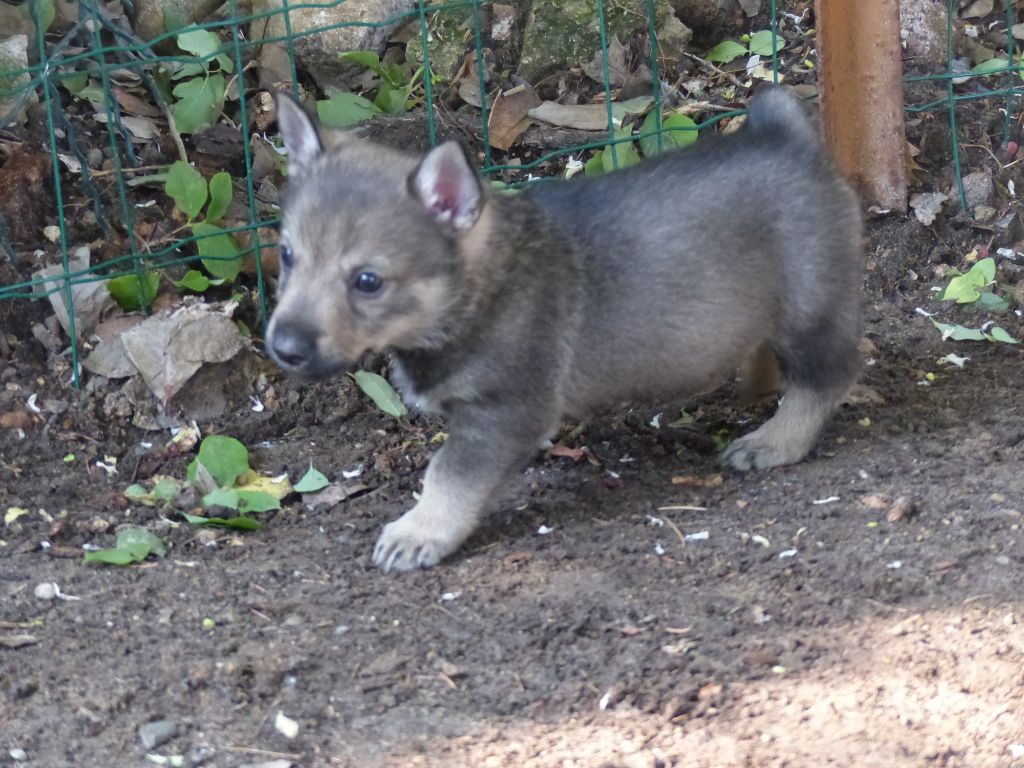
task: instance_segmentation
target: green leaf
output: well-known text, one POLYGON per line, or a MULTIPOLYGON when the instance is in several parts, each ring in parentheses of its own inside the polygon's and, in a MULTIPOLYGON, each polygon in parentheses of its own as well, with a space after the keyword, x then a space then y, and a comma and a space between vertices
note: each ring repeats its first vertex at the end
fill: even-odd
POLYGON ((248 450, 239 440, 223 435, 209 435, 201 442, 199 451, 189 468, 189 481, 194 483, 195 471, 192 465, 201 464, 221 489, 233 486, 238 478, 250 470, 248 450))
POLYGON ((206 77, 199 77, 178 83, 171 92, 179 99, 172 107, 176 127, 180 133, 192 133, 202 128, 213 124, 222 112, 226 85, 224 77, 219 74, 213 74, 206 77))
POLYGON ((996 313, 1004 312, 1010 308, 1010 300, 991 291, 986 291, 981 293, 977 301, 973 303, 972 307, 980 311, 996 313))
POLYGON ((779 35, 775 35, 775 46, 773 51, 772 39, 773 37, 771 29, 760 31, 751 36, 749 43, 749 50, 752 55, 771 56, 781 50, 785 47, 785 40, 779 35))
POLYGON ((175 282, 176 286, 198 293, 202 293, 209 289, 212 285, 219 285, 225 282, 223 279, 211 280, 198 270, 189 270, 180 281, 175 282))
POLYGON ((928 318, 932 323, 940 332, 943 340, 951 339, 955 341, 972 340, 981 341, 986 339, 985 333, 977 329, 970 329, 958 324, 947 324, 938 322, 932 318, 928 318))
POLYGON ((970 71, 972 74, 985 75, 997 73, 1005 71, 1009 66, 1009 61, 1005 58, 996 57, 975 65, 970 71))
POLYGON ((230 488, 220 488, 204 495, 202 499, 203 507, 221 506, 243 512, 261 512, 280 509, 280 501, 269 493, 262 491, 249 491, 230 488))
POLYGON ((209 181, 209 203, 206 213, 206 221, 215 222, 221 219, 226 214, 232 199, 233 189, 231 175, 223 171, 214 175, 209 181))
POLYGON ((317 113, 321 123, 330 128, 345 128, 369 118, 382 113, 381 109, 376 105, 360 95, 348 92, 337 91, 329 99, 317 101, 317 113))
MULTIPOLYGON (((634 143, 630 141, 610 145, 603 150, 602 162, 604 171, 608 172, 638 164, 640 159, 634 143)), ((631 138, 631 126, 614 130, 614 138, 619 139, 631 138)))
MULTIPOLYGON (((671 114, 662 119, 661 151, 688 145, 696 141, 698 134, 697 125, 692 119, 684 115, 676 114, 671 114)), ((639 142, 645 157, 651 157, 659 152, 658 142, 656 116, 656 112, 650 112, 641 127, 641 134, 650 133, 651 135, 640 137, 639 142)))
POLYGON ((967 273, 952 278, 940 298, 942 300, 955 300, 959 305, 977 301, 980 297, 982 288, 993 282, 995 275, 995 262, 991 256, 977 261, 967 273))
POLYGON ((107 282, 107 288, 117 304, 125 311, 132 312, 151 305, 157 294, 160 277, 160 273, 154 271, 145 273, 140 277, 134 274, 123 275, 112 279, 107 282))
POLYGON ((386 77, 386 71, 377 53, 373 51, 365 50, 367 51, 350 51, 339 54, 340 59, 351 62, 369 69, 382 77, 386 77))
POLYGON ((245 516, 238 516, 230 518, 216 517, 204 517, 182 512, 182 514, 189 523, 201 526, 220 527, 247 530, 259 530, 263 527, 260 522, 252 518, 245 516))
POLYGON ((603 158, 604 150, 599 150, 587 161, 584 167, 584 176, 596 176, 604 173, 604 169, 603 158))
POLYGON ((728 63, 739 57, 748 53, 748 49, 744 46, 737 42, 732 40, 725 40, 717 45, 709 51, 706 57, 709 61, 719 63, 728 63))
POLYGON ((180 48, 201 58, 210 57, 222 47, 222 42, 219 36, 207 29, 194 28, 177 35, 177 43, 180 48))
POLYGON ((653 96, 640 96, 621 102, 614 102, 611 104, 613 117, 620 121, 631 115, 638 115, 646 113, 654 103, 653 96))
POLYGON ((67 73, 62 73, 57 76, 58 82, 61 85, 70 93, 76 95, 87 86, 89 79, 89 73, 84 71, 74 71, 67 73))
POLYGON ((998 326, 995 326, 991 328, 989 335, 991 340, 1004 343, 1013 344, 1020 344, 1019 340, 1013 337, 1004 329, 998 326))
POLYGON ((354 375, 357 384, 364 393, 369 396, 382 411, 397 418, 406 414, 407 410, 401 399, 389 382, 378 374, 363 370, 359 370, 354 375))
POLYGON ((390 114, 403 114, 407 111, 406 106, 410 92, 408 88, 400 86, 397 87, 386 81, 382 81, 375 99, 373 103, 384 112, 390 114))
POLYGON ((169 477, 164 477, 155 482, 152 492, 153 497, 159 501, 168 502, 172 501, 179 492, 181 485, 179 481, 169 477))
POLYGON ((200 212, 208 197, 207 183, 199 171, 183 160, 178 160, 168 169, 165 185, 165 193, 174 200, 176 206, 191 219, 195 218, 200 212))
POLYGON ((119 565, 125 565, 143 560, 151 554, 163 557, 166 553, 166 547, 160 539, 145 528, 134 527, 123 529, 117 536, 115 548, 85 553, 85 562, 90 563, 94 562, 119 565))
POLYGON ((203 222, 198 222, 192 225, 193 234, 197 237, 196 244, 204 267, 214 276, 230 282, 236 278, 241 268, 241 258, 238 246, 233 237, 214 225, 203 222))
POLYGON ((321 490, 330 484, 327 477, 311 466, 305 474, 293 487, 293 490, 302 493, 312 493, 321 490))

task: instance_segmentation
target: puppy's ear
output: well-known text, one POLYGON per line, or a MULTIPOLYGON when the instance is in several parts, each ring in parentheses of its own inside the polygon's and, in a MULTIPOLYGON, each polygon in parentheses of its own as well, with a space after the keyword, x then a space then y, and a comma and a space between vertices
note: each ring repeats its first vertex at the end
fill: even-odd
POLYGON ((409 188, 411 193, 437 221, 462 231, 470 229, 476 222, 482 210, 484 201, 480 180, 472 166, 464 149, 456 141, 447 141, 437 146, 427 154, 409 177, 409 188))
POLYGON ((287 150, 289 159, 289 177, 298 178, 305 175, 314 161, 323 151, 323 146, 316 128, 301 106, 285 93, 277 92, 275 96, 279 128, 287 150))

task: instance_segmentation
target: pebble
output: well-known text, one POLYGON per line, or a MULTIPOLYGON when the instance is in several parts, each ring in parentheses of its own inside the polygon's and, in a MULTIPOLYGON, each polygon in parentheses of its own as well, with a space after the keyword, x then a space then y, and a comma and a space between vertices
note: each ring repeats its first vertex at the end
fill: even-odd
POLYGON ((28 758, 26 751, 20 748, 11 748, 9 752, 10 757, 17 762, 25 762, 28 758))
POLYGON ((893 503, 887 513, 887 521, 893 523, 901 521, 913 515, 916 509, 916 504, 912 498, 905 496, 899 496, 893 503))
POLYGON ((159 720, 145 724, 138 729, 138 736, 144 748, 148 750, 152 749, 163 744, 176 736, 178 732, 178 727, 176 722, 171 720, 159 720))

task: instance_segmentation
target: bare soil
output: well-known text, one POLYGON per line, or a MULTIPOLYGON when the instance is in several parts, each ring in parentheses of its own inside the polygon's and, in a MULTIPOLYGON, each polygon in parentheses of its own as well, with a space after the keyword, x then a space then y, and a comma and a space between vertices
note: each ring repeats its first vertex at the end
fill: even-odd
POLYGON ((936 253, 964 253, 979 233, 965 224, 925 226, 894 215, 871 226, 866 335, 872 342, 859 395, 834 418, 815 453, 800 465, 750 474, 718 473, 714 435, 746 431, 768 411, 738 409, 729 388, 686 406, 694 422, 673 428, 679 405, 639 410, 590 423, 575 445, 588 447, 584 458, 539 456, 501 504, 489 524, 459 555, 432 571, 385 577, 368 558, 380 527, 409 507, 440 424, 416 416, 405 426, 375 410, 347 383, 305 385, 279 380, 275 406, 256 414, 241 395, 232 416, 202 428, 236 436, 252 447, 257 468, 298 478, 311 461, 333 479, 360 466, 369 491, 331 508, 308 511, 297 501, 263 517, 266 528, 254 534, 200 532, 123 500, 123 487, 154 472, 183 475, 188 455, 154 467, 141 443, 166 440, 102 417, 101 393, 76 392, 55 376, 17 315, 4 330, 18 340, 0 372, 10 402, 33 394, 68 404, 64 413, 39 415, 26 430, 0 429, 0 506, 30 510, 3 529, 0 551, 0 637, 31 635, 37 643, 0 651, 0 765, 21 748, 32 766, 144 765, 138 729, 152 720, 174 720, 178 735, 148 753, 185 755, 204 765, 393 766, 1005 766, 1019 763, 1024 734, 1024 553, 1020 529, 1024 507, 1023 353, 1011 345, 945 343, 914 307, 934 305, 925 273, 936 253), (127 568, 86 566, 81 559, 83 543, 110 545, 115 528, 147 524, 172 546, 166 558, 127 568), (288 739, 274 728, 278 711, 298 722, 298 736, 288 739), (37 598, 35 586, 52 581, 72 600, 37 598), (963 369, 936 363, 952 350, 971 358, 963 369), (116 475, 97 467, 116 457, 116 475))

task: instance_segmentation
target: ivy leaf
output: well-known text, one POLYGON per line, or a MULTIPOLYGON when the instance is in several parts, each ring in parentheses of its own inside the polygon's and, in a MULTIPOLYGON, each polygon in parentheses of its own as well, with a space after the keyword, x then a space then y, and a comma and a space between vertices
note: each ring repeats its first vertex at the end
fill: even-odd
POLYGON ((280 509, 280 501, 272 495, 262 491, 248 491, 231 488, 219 488, 203 496, 202 501, 203 507, 221 506, 246 513, 267 511, 280 509))
POLYGON ((167 174, 165 184, 165 193, 174 200, 176 206, 191 219, 195 218, 200 212, 208 197, 207 183, 201 174, 189 164, 181 159, 172 164, 167 174))
POLYGON ((177 129, 182 133, 193 133, 199 129, 213 124, 222 112, 226 86, 224 77, 219 74, 213 74, 206 77, 198 77, 178 83, 171 92, 179 100, 171 107, 177 129))
POLYGON ((232 198, 233 191, 231 175, 223 171, 214 175, 209 181, 209 205, 206 212, 206 221, 215 222, 221 219, 226 214, 232 198))
POLYGON ((603 155, 605 150, 599 150, 587 161, 584 167, 584 176, 596 176, 604 173, 604 166, 603 155))
POLYGON ((122 310, 132 312, 151 305, 157 294, 160 277, 160 273, 154 271, 145 273, 140 277, 134 274, 123 275, 112 279, 107 282, 107 288, 111 295, 122 310))
POLYGON ((771 29, 760 31, 752 35, 749 42, 749 50, 752 55, 771 56, 781 50, 785 47, 785 41, 781 35, 775 35, 775 46, 773 51, 773 37, 771 29))
POLYGON ((207 517, 189 514, 190 513, 181 513, 189 523, 201 526, 219 527, 246 530, 259 530, 263 527, 261 523, 253 518, 242 515, 229 518, 217 517, 207 517))
POLYGON ((965 304, 977 301, 980 297, 982 288, 993 282, 995 275, 995 262, 991 256, 977 261, 967 273, 952 278, 940 298, 942 300, 954 300, 959 304, 965 304))
POLYGON ((372 102, 357 94, 341 91, 337 91, 329 99, 317 101, 317 113, 321 123, 330 128, 344 128, 376 115, 382 114, 382 110, 372 102))
POLYGON ((309 469, 293 488, 296 492, 303 493, 312 493, 321 490, 329 485, 329 481, 327 477, 311 466, 309 469))
POLYGON ((698 134, 697 125, 692 119, 684 115, 676 114, 671 114, 665 117, 662 121, 661 149, 658 148, 658 135, 654 133, 657 129, 656 112, 650 112, 641 127, 641 134, 651 133, 647 136, 641 136, 639 142, 645 157, 651 157, 659 152, 688 145, 696 141, 698 134))
POLYGON ((85 562, 90 563, 94 562, 119 565, 125 565, 144 560, 152 553, 162 558, 166 553, 166 545, 155 535, 146 529, 140 527, 124 528, 117 536, 115 548, 85 553, 85 562))
POLYGON ((230 282, 236 278, 241 268, 241 261, 240 250, 233 237, 214 225, 203 222, 197 222, 192 226, 193 233, 197 237, 196 244, 203 266, 214 276, 230 282))
POLYGON ((709 51, 706 57, 709 61, 719 63, 728 63, 739 57, 748 53, 748 49, 744 46, 737 42, 732 40, 725 40, 717 45, 709 51))
POLYGON ((238 478, 250 471, 248 449, 239 440, 223 435, 209 435, 201 442, 198 454, 188 468, 188 479, 191 484, 196 485, 197 473, 200 464, 220 489, 233 486, 238 478))
POLYGON ((218 286, 227 282, 223 279, 211 279, 198 270, 188 270, 180 281, 175 282, 176 287, 177 286, 196 293, 203 293, 212 286, 218 286))
POLYGON ((377 96, 372 103, 384 112, 390 114, 403 114, 407 111, 406 106, 410 92, 408 88, 403 86, 396 86, 385 80, 383 80, 379 88, 377 96))
POLYGON ((407 410, 400 397, 387 380, 379 375, 365 370, 355 372, 354 377, 357 384, 364 393, 369 396, 382 411, 397 418, 406 414, 407 410))
POLYGON ((373 51, 365 50, 363 51, 354 51, 344 52, 338 55, 342 60, 349 61, 370 70, 374 72, 382 77, 386 77, 386 72, 377 53, 373 51))
POLYGON ((998 326, 991 327, 990 334, 991 340, 1004 343, 1013 344, 1020 344, 1019 340, 1013 337, 1004 329, 998 326))
MULTIPOLYGON (((625 168, 640 163, 640 158, 633 141, 627 141, 610 145, 603 150, 602 160, 604 172, 609 172, 618 168, 625 168)), ((632 130, 630 126, 614 130, 615 139, 626 139, 631 137, 632 130)))

